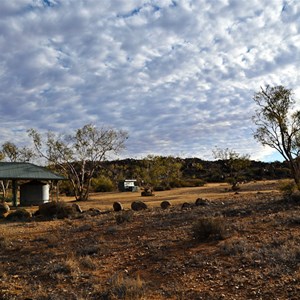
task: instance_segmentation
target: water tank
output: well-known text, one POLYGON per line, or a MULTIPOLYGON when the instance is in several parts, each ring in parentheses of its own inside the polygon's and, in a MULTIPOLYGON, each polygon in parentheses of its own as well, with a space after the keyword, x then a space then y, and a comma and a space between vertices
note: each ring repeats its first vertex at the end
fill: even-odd
POLYGON ((30 181, 20 186, 20 205, 23 206, 27 206, 43 204, 44 203, 49 202, 49 184, 44 183, 39 181, 30 181))

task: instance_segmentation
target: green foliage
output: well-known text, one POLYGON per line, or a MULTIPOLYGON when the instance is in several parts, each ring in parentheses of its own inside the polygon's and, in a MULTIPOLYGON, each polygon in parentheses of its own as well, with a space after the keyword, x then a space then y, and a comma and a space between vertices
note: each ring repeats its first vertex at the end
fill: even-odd
POLYGON ((254 102, 256 103, 257 107, 253 120, 257 128, 254 134, 254 138, 264 146, 268 146, 278 151, 289 164, 293 178, 299 189, 300 187, 300 111, 293 111, 295 100, 294 101, 292 90, 288 89, 283 86, 276 86, 272 87, 268 85, 258 92, 254 94, 254 102))
POLYGON ((75 195, 73 187, 70 181, 62 181, 59 185, 59 190, 61 194, 65 194, 67 196, 73 196, 75 195))
POLYGON ((26 162, 31 160, 34 158, 34 154, 33 150, 26 147, 20 148, 19 148, 13 143, 8 141, 3 144, 2 145, 0 155, 0 160, 4 159, 11 162, 26 162))
POLYGON ((226 181, 232 185, 232 190, 236 190, 239 182, 242 181, 242 174, 245 169, 249 167, 250 163, 250 157, 248 154, 242 155, 233 150, 229 149, 230 148, 222 149, 216 147, 213 151, 213 156, 214 154, 215 159, 221 160, 223 164, 223 169, 225 181, 226 181))
POLYGON ((109 128, 98 128, 91 124, 87 124, 76 130, 74 134, 57 136, 54 132, 48 132, 45 138, 34 129, 29 129, 29 135, 32 139, 37 153, 41 157, 47 160, 49 164, 56 166, 71 182, 76 200, 87 200, 89 196, 90 186, 94 174, 109 153, 118 154, 125 146, 125 142, 129 135, 124 131, 119 131, 109 128))
POLYGON ((144 183, 143 186, 150 186, 155 187, 160 190, 163 189, 170 189, 170 182, 177 180, 181 178, 181 169, 182 163, 175 158, 170 156, 168 157, 148 155, 147 157, 142 160, 141 164, 135 171, 135 176, 139 181, 144 183))
POLYGON ((105 175, 100 175, 99 177, 95 178, 92 179, 91 182, 92 189, 96 192, 110 192, 114 190, 114 185, 110 178, 103 176, 105 175))

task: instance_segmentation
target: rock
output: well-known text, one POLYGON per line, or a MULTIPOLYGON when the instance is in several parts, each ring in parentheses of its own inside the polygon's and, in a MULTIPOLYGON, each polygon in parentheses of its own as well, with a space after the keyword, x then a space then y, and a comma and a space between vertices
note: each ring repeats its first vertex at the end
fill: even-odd
POLYGON ((137 211, 143 210, 147 209, 147 206, 144 202, 140 201, 134 201, 133 203, 132 201, 131 208, 132 210, 137 211))
POLYGON ((154 196, 153 192, 151 188, 143 188, 145 189, 141 192, 141 196, 154 196))
POLYGON ((101 213, 100 209, 95 208, 91 208, 87 211, 86 212, 87 214, 91 216, 97 216, 101 214, 101 213))
POLYGON ((298 190, 294 191, 290 196, 290 200, 294 203, 300 203, 300 191, 298 190))
POLYGON ((186 202, 182 204, 181 209, 191 209, 193 206, 193 204, 191 203, 186 202))
POLYGON ((83 212, 80 206, 78 205, 80 204, 74 203, 73 202, 72 206, 78 213, 82 213, 83 212))
POLYGON ((10 211, 10 209, 9 205, 5 202, 1 202, 0 205, 0 217, 4 217, 4 215, 10 211))
POLYGON ((123 209, 123 207, 121 203, 119 202, 115 202, 114 201, 113 206, 114 211, 119 212, 117 211, 122 211, 123 209))
POLYGON ((6 216, 6 220, 12 221, 25 220, 29 220, 32 216, 32 214, 30 212, 23 208, 20 208, 10 213, 6 216))
POLYGON ((160 205, 162 209, 166 209, 170 207, 171 205, 169 201, 162 201, 160 205))
POLYGON ((201 198, 197 198, 195 202, 195 205, 198 206, 204 206, 209 205, 209 201, 206 199, 201 198))

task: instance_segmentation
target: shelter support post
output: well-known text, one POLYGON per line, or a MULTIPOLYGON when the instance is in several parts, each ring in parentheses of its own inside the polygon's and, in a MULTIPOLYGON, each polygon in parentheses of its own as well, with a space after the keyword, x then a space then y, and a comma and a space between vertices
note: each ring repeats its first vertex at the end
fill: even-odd
POLYGON ((17 207, 17 190, 18 186, 17 184, 17 180, 12 180, 12 188, 13 206, 16 207, 17 207))

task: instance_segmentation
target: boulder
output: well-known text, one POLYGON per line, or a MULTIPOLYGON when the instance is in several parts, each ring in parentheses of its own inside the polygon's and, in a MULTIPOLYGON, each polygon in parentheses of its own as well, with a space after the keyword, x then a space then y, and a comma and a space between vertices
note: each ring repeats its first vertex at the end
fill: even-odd
POLYGON ((185 209, 190 209, 194 206, 193 205, 192 203, 184 202, 181 207, 181 209, 187 210, 185 209))
POLYGON ((198 206, 204 206, 209 205, 209 201, 206 199, 201 198, 197 198, 195 202, 195 205, 198 206))
POLYGON ((122 211, 123 209, 123 207, 121 203, 119 202, 115 202, 114 201, 113 206, 114 211, 119 212, 117 211, 122 211))
POLYGON ((131 208, 131 209, 135 211, 139 211, 147 209, 147 204, 143 203, 145 202, 139 201, 134 201, 133 203, 132 201, 131 208))
POLYGON ((170 207, 171 205, 169 201, 162 201, 160 205, 162 209, 166 209, 170 207))
POLYGON ((101 213, 100 209, 94 208, 90 208, 89 210, 85 211, 85 213, 91 216, 97 216, 101 214, 101 213))
POLYGON ((1 202, 0 205, 0 217, 4 217, 4 215, 10 211, 10 209, 9 205, 5 202, 1 202))

